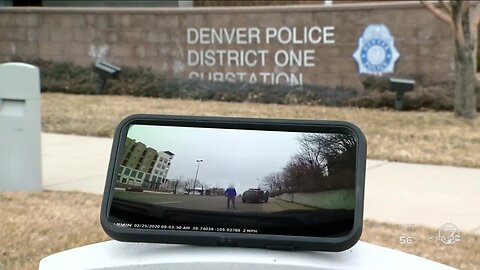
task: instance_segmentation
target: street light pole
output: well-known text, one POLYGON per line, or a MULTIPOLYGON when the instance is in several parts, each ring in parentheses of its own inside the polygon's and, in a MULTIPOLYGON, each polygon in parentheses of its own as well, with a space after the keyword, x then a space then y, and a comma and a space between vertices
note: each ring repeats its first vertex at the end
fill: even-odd
POLYGON ((195 188, 198 174, 200 163, 203 162, 203 159, 198 159, 196 160, 197 164, 197 168, 194 182, 193 187, 193 194, 195 194, 195 188))

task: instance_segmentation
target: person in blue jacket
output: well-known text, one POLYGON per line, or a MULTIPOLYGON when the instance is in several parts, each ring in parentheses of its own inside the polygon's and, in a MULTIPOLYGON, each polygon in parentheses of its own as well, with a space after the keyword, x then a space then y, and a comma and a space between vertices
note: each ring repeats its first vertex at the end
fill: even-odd
POLYGON ((227 196, 227 208, 230 208, 230 202, 232 202, 233 209, 236 209, 235 202, 235 198, 237 194, 235 189, 233 185, 231 185, 226 189, 225 194, 226 198, 227 196))

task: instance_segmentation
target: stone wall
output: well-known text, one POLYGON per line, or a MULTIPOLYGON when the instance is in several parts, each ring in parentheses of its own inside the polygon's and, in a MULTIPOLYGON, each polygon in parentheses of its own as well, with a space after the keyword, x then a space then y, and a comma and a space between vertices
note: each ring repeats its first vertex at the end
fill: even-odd
POLYGON ((73 63, 84 66, 90 65, 99 58, 118 66, 143 67, 178 78, 188 78, 193 72, 206 74, 235 72, 258 73, 265 72, 302 74, 304 84, 336 85, 361 87, 361 78, 358 74, 357 64, 352 56, 358 45, 358 39, 368 24, 385 24, 395 39, 395 46, 401 55, 395 66, 395 75, 406 77, 421 76, 427 80, 444 81, 453 77, 453 44, 448 26, 433 16, 419 4, 411 3, 381 4, 335 5, 330 7, 314 6, 215 8, 138 8, 134 9, 118 8, 0 8, 0 62, 8 61, 14 57, 35 58, 73 63), (282 44, 278 42, 251 44, 188 44, 187 28, 231 29, 241 27, 259 29, 262 33, 269 27, 278 29, 282 27, 296 28, 299 32, 305 27, 334 26, 333 44, 282 44), (264 65, 244 66, 189 66, 188 50, 209 50, 266 50, 270 52, 264 65), (291 51, 312 50, 313 55, 309 65, 279 67, 273 60, 273 53, 279 50, 291 51))
POLYGON ((343 189, 339 190, 326 191, 310 193, 285 193, 278 196, 277 199, 278 199, 298 204, 324 209, 355 209, 355 189, 343 189))

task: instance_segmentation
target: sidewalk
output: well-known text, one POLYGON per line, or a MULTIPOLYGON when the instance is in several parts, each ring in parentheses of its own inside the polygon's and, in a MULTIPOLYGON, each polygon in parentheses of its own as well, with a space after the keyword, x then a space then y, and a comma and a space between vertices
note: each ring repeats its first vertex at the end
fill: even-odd
MULTIPOLYGON (((460 230, 480 234, 480 169, 414 164, 373 160, 368 160, 365 193, 365 201, 364 218, 391 223, 423 225, 434 228, 438 228, 448 222, 455 224, 460 230)), ((42 152, 43 184, 44 189, 50 190, 79 191, 102 194, 104 186, 111 148, 112 139, 80 136, 42 133, 42 152)))

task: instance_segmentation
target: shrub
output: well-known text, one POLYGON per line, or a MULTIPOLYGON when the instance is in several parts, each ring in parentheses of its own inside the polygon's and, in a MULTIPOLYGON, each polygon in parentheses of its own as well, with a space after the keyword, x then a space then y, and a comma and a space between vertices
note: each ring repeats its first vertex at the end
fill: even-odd
MULTIPOLYGON (((388 91, 388 77, 361 76, 363 89, 355 89, 347 87, 331 87, 320 85, 307 85, 299 86, 252 84, 241 82, 218 82, 194 80, 183 80, 169 77, 164 74, 158 74, 147 68, 138 68, 122 67, 121 74, 118 79, 108 79, 105 94, 110 95, 126 95, 150 97, 224 101, 229 102, 243 102, 340 106, 354 106, 374 108, 392 108, 394 104, 395 93, 388 91)), ((39 67, 41 71, 42 92, 60 92, 74 94, 96 94, 97 77, 91 66, 85 67, 79 66, 69 63, 60 63, 38 59, 34 60, 14 59, 16 60, 30 63, 39 67)), ((422 75, 410 75, 416 80, 417 84, 415 91, 405 94, 404 110, 420 110, 424 109, 443 110, 453 110, 453 90, 454 86, 452 82, 434 83, 425 82, 422 75)), ((477 104, 480 111, 480 97, 477 96, 478 100, 477 104)))

